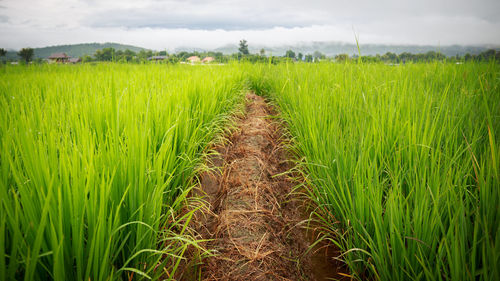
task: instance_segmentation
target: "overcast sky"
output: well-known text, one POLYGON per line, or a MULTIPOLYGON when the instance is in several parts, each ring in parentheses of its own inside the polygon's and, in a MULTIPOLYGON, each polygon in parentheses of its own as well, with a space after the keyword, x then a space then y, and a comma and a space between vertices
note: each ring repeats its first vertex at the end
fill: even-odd
POLYGON ((291 0, 278 1, 268 0, 217 0, 213 1, 191 0, 143 0, 139 1, 125 0, 0 0, 0 47, 6 48, 37 47, 64 44, 99 42, 115 42, 134 45, 158 50, 171 49, 182 46, 212 48, 235 42, 244 38, 251 44, 276 45, 315 41, 333 41, 354 42, 354 31, 358 34, 361 44, 371 43, 435 45, 464 44, 500 44, 500 0, 309 0, 305 1, 291 0))

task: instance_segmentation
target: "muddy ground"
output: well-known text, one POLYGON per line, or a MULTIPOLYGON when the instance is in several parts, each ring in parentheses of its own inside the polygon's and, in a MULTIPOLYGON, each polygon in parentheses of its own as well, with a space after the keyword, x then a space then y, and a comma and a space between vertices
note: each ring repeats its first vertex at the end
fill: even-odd
POLYGON ((195 217, 197 231, 205 239, 210 239, 206 247, 214 250, 215 254, 202 262, 201 280, 321 280, 342 279, 338 272, 343 272, 338 262, 334 262, 332 257, 338 254, 333 248, 314 249, 307 251, 313 236, 305 232, 303 221, 307 219, 304 215, 303 199, 295 200, 289 195, 294 185, 286 173, 293 165, 284 146, 283 131, 275 118, 271 118, 275 113, 270 105, 262 97, 248 93, 245 115, 237 121, 237 127, 225 145, 214 148, 220 153, 210 159, 211 172, 206 172, 201 175, 201 188, 211 211, 195 217))

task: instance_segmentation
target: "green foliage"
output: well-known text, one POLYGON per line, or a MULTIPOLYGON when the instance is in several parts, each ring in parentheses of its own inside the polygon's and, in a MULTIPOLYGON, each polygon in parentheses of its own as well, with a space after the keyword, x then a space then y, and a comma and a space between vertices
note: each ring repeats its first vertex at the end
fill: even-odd
POLYGON ((315 61, 323 59, 327 58, 326 57, 324 54, 318 51, 315 51, 313 54, 313 56, 315 60, 315 61))
POLYGON ((34 49, 30 48, 23 48, 16 54, 21 57, 23 61, 27 63, 31 61, 33 57, 34 53, 34 49))
POLYGON ((357 280, 500 280, 500 124, 500 94, 499 66, 494 63, 466 63, 462 65, 435 62, 426 64, 410 64, 393 67, 382 64, 334 64, 330 63, 254 66, 256 88, 267 93, 279 106, 294 141, 293 150, 304 161, 300 162, 308 187, 306 191, 317 207, 311 215, 320 221, 329 240, 341 247, 342 256, 357 280))
POLYGON ((0 57, 2 57, 6 55, 7 53, 7 52, 4 48, 0 48, 0 57))
POLYGON ((97 50, 94 56, 97 61, 113 61, 115 58, 115 54, 116 52, 114 48, 105 48, 101 50, 97 50))
POLYGON ((296 55, 294 54, 296 53, 291 50, 287 50, 285 56, 287 58, 295 59, 296 55))
POLYGON ((130 62, 133 60, 136 55, 136 53, 130 50, 127 49, 123 51, 120 50, 116 51, 115 56, 116 61, 126 62, 130 62))
POLYGON ((81 58, 81 59, 83 63, 85 63, 93 61, 93 58, 91 57, 92 56, 86 55, 81 58))
MULTIPOLYGON (((338 245, 346 262, 357 280, 500 280, 500 170, 499 68, 489 51, 489 63, 410 63, 394 67, 380 63, 364 64, 366 60, 382 61, 383 56, 365 57, 340 64, 324 62, 315 64, 289 63, 290 59, 273 56, 245 55, 242 60, 259 64, 232 64, 206 67, 131 64, 37 65, 28 68, 9 66, 0 68, 0 280, 125 280, 147 278, 160 279, 174 276, 189 245, 196 249, 198 243, 185 229, 193 213, 180 213, 192 184, 192 178, 207 146, 219 134, 232 111, 243 102, 242 88, 245 83, 261 95, 268 95, 278 105, 293 141, 292 149, 299 158, 299 170, 304 173, 307 193, 316 207, 311 215, 320 221, 327 239, 338 245)), ((168 57, 176 62, 192 54, 185 52, 168 57)), ((110 51, 113 55, 126 59, 127 51, 110 51)), ((313 62, 313 55, 307 54, 304 60, 313 62)), ((219 55, 227 61, 238 57, 219 55)))
POLYGON ((0 72, 0 280, 135 280, 142 276, 156 279, 174 275, 189 245, 195 250, 198 242, 185 230, 193 212, 179 214, 192 183, 192 178, 207 146, 215 136, 223 131, 223 126, 236 105, 242 102, 241 86, 243 82, 241 72, 233 67, 198 68, 177 66, 105 64, 97 65, 35 65, 29 68, 6 66, 0 72))
POLYGON ((153 52, 151 50, 145 51, 147 50, 141 50, 137 55, 138 60, 143 62, 147 60, 147 58, 151 57, 152 55, 153 57, 153 52))
POLYGON ((239 54, 243 55, 247 55, 249 54, 248 45, 246 40, 240 40, 239 45, 239 49, 238 47, 239 54))
POLYGON ((344 62, 348 60, 349 60, 349 56, 346 54, 340 54, 335 56, 335 61, 340 62, 344 62))
POLYGON ((478 55, 477 58, 478 60, 483 61, 498 60, 496 61, 500 62, 500 51, 497 51, 493 49, 489 49, 489 50, 483 52, 478 55))
POLYGON ((395 54, 391 52, 388 52, 382 56, 382 60, 387 61, 396 62, 398 58, 399 57, 395 54))

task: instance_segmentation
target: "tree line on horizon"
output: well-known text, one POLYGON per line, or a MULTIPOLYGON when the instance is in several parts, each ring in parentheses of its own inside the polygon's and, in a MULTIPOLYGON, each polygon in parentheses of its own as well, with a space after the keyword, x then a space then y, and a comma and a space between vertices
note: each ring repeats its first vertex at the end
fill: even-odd
MULTIPOLYGON (((440 52, 431 51, 424 53, 420 53, 414 54, 409 52, 405 52, 398 54, 391 52, 387 52, 382 55, 359 56, 355 54, 351 56, 347 54, 338 54, 334 56, 328 56, 318 51, 311 53, 305 54, 291 50, 287 50, 283 56, 266 55, 266 51, 262 48, 257 54, 250 54, 248 47, 248 42, 245 40, 240 40, 237 53, 226 55, 221 52, 215 52, 211 51, 201 52, 196 51, 190 52, 185 51, 169 54, 165 51, 155 52, 151 50, 143 50, 136 52, 128 49, 124 50, 117 50, 111 47, 97 50, 92 56, 88 55, 81 56, 81 61, 85 63, 92 62, 111 62, 134 63, 143 63, 153 56, 165 56, 164 63, 178 63, 184 61, 191 56, 206 57, 213 57, 215 62, 224 63, 231 61, 245 61, 254 63, 263 62, 276 64, 277 63, 286 61, 305 62, 309 63, 323 61, 346 62, 377 62, 392 63, 396 64, 410 62, 451 61, 461 62, 470 61, 488 61, 493 60, 500 61, 500 50, 490 49, 483 52, 477 55, 473 55, 468 53, 462 56, 457 55, 448 57, 440 52)), ((43 59, 39 58, 34 59, 34 48, 23 48, 16 53, 20 57, 21 62, 28 63, 33 61, 36 63, 43 63, 43 59)), ((6 55, 7 51, 3 48, 0 48, 0 58, 6 55)))

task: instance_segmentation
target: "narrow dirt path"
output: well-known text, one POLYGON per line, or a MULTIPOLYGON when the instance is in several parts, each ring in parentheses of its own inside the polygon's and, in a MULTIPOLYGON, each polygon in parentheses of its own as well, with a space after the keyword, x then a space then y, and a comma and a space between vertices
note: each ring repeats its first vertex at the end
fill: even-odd
POLYGON ((216 255, 205 260, 202 270, 202 280, 321 280, 327 277, 335 277, 335 266, 330 267, 327 261, 309 254, 305 255, 309 243, 303 230, 295 226, 301 219, 299 208, 287 196, 294 185, 286 176, 281 174, 290 168, 286 151, 282 147, 281 139, 283 135, 278 123, 269 118, 273 110, 262 97, 249 93, 247 97, 246 115, 238 123, 238 129, 230 138, 229 144, 215 149, 221 154, 212 160, 212 165, 222 168, 220 173, 206 173, 201 176, 202 189, 207 195, 207 200, 210 204, 212 214, 207 216, 201 224, 203 229, 198 229, 204 239, 213 239, 207 247, 216 251, 216 255), (321 264, 312 266, 312 262, 321 264))

